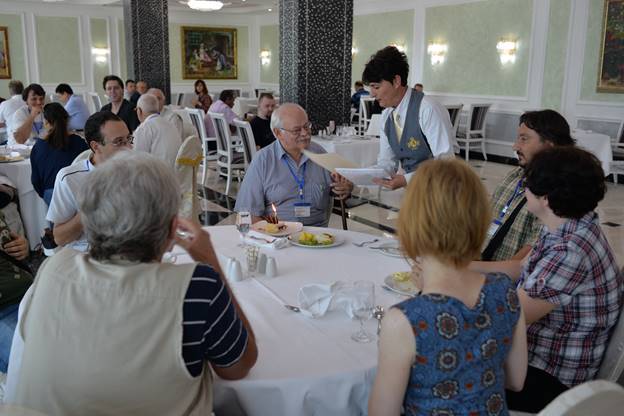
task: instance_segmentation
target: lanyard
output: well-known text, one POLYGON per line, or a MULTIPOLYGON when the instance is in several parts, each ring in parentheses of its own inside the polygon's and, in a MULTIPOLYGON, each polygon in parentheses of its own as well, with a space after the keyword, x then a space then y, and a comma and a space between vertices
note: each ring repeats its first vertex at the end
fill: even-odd
POLYGON ((520 179, 517 184, 516 186, 513 194, 507 202, 501 211, 497 219, 498 221, 502 221, 503 218, 509 209, 515 198, 522 193, 521 188, 523 181, 524 180, 520 179))
MULTIPOLYGON (((40 123, 43 124, 43 122, 38 122, 34 120, 33 121, 33 125, 32 130, 35 131, 37 139, 38 138, 40 138, 40 133, 39 135, 41 128, 36 124, 40 123)), ((38 118, 39 116, 35 117, 38 118)), ((29 112, 30 114, 30 109, 29 112)), ((41 127, 43 127, 42 125, 41 127)))
POLYGON ((303 173, 301 178, 297 175, 291 166, 287 159, 283 158, 282 161, 285 163, 296 182, 298 186, 298 191, 299 197, 302 201, 304 198, 305 174, 307 165, 307 160, 303 165, 303 173))

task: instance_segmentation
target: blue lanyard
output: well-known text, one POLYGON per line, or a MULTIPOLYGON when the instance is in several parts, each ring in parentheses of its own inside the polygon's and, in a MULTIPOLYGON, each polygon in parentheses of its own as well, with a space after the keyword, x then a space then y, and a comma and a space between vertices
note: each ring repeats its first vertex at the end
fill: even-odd
POLYGON ((514 192, 510 199, 507 202, 501 211, 497 219, 499 221, 501 221, 509 209, 514 200, 518 195, 522 194, 521 187, 524 179, 520 179, 517 184, 515 188, 514 192))
POLYGON ((303 173, 301 178, 297 175, 285 157, 281 160, 285 163, 296 182, 298 186, 298 189, 299 197, 302 201, 304 198, 305 175, 307 164, 307 160, 303 165, 303 173))

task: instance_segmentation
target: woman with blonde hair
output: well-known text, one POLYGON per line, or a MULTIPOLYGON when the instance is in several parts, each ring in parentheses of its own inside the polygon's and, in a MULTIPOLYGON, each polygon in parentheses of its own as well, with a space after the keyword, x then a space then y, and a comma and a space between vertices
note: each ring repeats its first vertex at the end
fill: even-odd
POLYGON ((400 415, 402 406, 406 415, 427 414, 508 414, 505 398, 505 387, 515 390, 522 389, 527 366, 526 328, 514 285, 509 277, 501 273, 483 274, 467 270, 471 260, 478 258, 491 217, 486 191, 477 176, 466 163, 458 160, 434 160, 421 164, 409 184, 399 215, 399 238, 404 251, 409 258, 419 263, 421 270, 417 284, 422 290, 421 294, 396 305, 384 316, 380 338, 378 371, 369 402, 369 415, 400 415))

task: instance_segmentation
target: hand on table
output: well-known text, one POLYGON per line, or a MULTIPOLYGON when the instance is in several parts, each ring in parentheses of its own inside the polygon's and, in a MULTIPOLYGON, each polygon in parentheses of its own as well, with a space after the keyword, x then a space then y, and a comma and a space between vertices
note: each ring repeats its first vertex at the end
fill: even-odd
POLYGON ((28 242, 25 237, 19 235, 11 231, 10 234, 12 240, 4 244, 3 248, 5 252, 18 260, 23 260, 28 257, 29 251, 28 242))
POLYGON ((333 181, 331 185, 330 185, 335 195, 338 200, 342 200, 346 199, 351 195, 353 188, 353 183, 349 181, 345 178, 337 173, 332 173, 331 177, 333 181))
POLYGON ((393 174, 390 179, 386 179, 376 178, 373 179, 373 183, 389 189, 394 190, 406 186, 407 182, 404 175, 393 174))

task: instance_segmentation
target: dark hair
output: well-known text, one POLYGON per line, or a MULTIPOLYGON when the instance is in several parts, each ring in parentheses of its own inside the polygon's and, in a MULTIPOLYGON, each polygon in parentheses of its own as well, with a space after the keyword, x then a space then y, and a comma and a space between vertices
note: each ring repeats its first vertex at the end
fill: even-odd
POLYGON ((363 82, 358 80, 359 81, 355 81, 354 86, 357 87, 364 87, 364 86, 363 82))
POLYGON ((29 95, 31 90, 36 96, 41 96, 45 97, 45 91, 41 85, 33 83, 33 84, 28 85, 22 92, 22 100, 27 101, 29 95))
POLYGON ((115 75, 108 75, 103 78, 103 89, 106 89, 106 83, 109 81, 116 81, 123 90, 124 86, 122 79, 115 75))
POLYGON ((199 79, 195 81, 194 86, 194 91, 198 96, 197 87, 198 85, 202 85, 203 87, 203 94, 207 94, 208 92, 207 86, 206 85, 204 81, 200 79, 199 79))
POLYGON ((570 134, 570 129, 569 125, 563 116, 554 110, 547 109, 538 111, 529 111, 522 114, 519 121, 519 125, 523 124, 530 129, 534 130, 540 137, 542 141, 548 141, 557 146, 574 145, 575 141, 570 134))
POLYGON ((135 81, 131 79, 127 79, 125 83, 126 87, 129 83, 135 83, 135 81))
POLYGON ((395 46, 387 46, 374 54, 366 64, 362 76, 363 82, 367 85, 373 82, 378 83, 384 80, 392 83, 396 75, 400 76, 402 86, 406 86, 409 69, 409 66, 406 54, 399 51, 395 46))
POLYGON ((67 125, 68 126, 69 115, 62 105, 59 103, 54 102, 46 104, 43 108, 43 118, 53 127, 47 132, 46 140, 53 148, 61 150, 65 149, 69 145, 67 125))
POLYGON ((228 89, 221 91, 219 98, 220 100, 224 102, 231 99, 233 100, 235 98, 234 95, 234 91, 232 90, 226 90, 228 89))
POLYGON ((525 169, 525 176, 526 186, 535 196, 546 196, 550 208, 557 217, 577 219, 596 208, 598 202, 602 200, 606 191, 606 187, 603 170, 600 161, 592 154, 574 146, 561 146, 542 150, 535 155, 525 169))
POLYGON ((101 129, 106 122, 111 121, 123 121, 120 117, 113 113, 109 111, 101 111, 95 113, 88 118, 85 124, 84 133, 87 143, 94 141, 101 144, 104 144, 104 137, 102 136, 101 129))
POLYGON ((11 80, 8 84, 8 88, 11 95, 15 95, 22 94, 24 88, 22 82, 18 80, 11 80))
POLYGON ((62 83, 56 87, 55 92, 58 94, 67 93, 71 95, 75 94, 74 93, 72 89, 68 84, 62 83))
POLYGON ((258 99, 258 104, 265 98, 270 99, 274 99, 274 97, 272 93, 268 93, 266 91, 265 93, 261 93, 258 99))
POLYGON ((424 87, 422 83, 417 83, 416 82, 415 87, 419 87, 423 88, 424 87))

